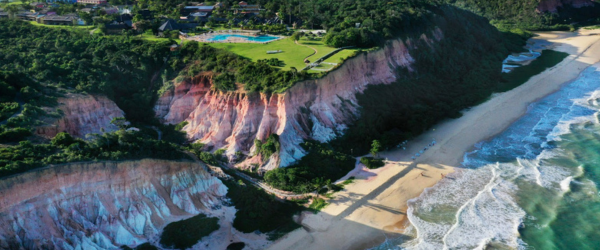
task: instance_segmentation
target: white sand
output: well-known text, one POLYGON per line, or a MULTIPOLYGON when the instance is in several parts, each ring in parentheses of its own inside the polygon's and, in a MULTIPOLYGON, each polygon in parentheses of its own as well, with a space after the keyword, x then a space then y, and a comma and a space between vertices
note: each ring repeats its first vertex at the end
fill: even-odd
POLYGON ((431 131, 408 143, 407 150, 394 150, 381 154, 391 161, 382 168, 370 171, 357 169, 357 180, 335 196, 330 205, 318 214, 304 214, 302 222, 303 228, 294 231, 272 244, 270 249, 363 249, 375 246, 383 242, 386 237, 398 237, 406 226, 405 213, 408 200, 420 195, 425 188, 435 185, 441 178, 441 174, 446 174, 454 171, 454 167, 458 167, 465 153, 477 143, 487 139, 501 132, 525 113, 529 104, 560 89, 562 85, 576 78, 584 69, 600 60, 600 37, 593 31, 582 30, 576 33, 562 32, 544 32, 535 38, 549 41, 555 44, 554 50, 566 52, 570 54, 563 62, 532 78, 526 83, 508 92, 497 94, 490 100, 465 112, 461 118, 444 122, 431 131), (413 162, 409 158, 431 142, 434 137, 438 143, 413 162))

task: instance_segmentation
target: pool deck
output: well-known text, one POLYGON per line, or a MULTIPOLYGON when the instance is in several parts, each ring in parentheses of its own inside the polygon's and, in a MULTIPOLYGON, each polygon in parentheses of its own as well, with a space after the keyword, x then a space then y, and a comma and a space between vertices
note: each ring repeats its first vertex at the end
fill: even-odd
POLYGON ((268 35, 276 38, 265 42, 259 41, 254 41, 248 40, 244 38, 238 37, 228 37, 227 39, 218 41, 210 40, 212 38, 219 35, 239 35, 252 36, 255 34, 233 33, 204 33, 204 34, 193 36, 187 37, 186 40, 191 40, 206 43, 255 43, 266 44, 285 38, 284 36, 274 35, 268 35))

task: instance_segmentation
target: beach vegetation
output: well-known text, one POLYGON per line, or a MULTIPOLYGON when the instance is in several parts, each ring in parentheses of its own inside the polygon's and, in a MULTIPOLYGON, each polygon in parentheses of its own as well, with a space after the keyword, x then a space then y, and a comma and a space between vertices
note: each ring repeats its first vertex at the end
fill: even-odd
POLYGON ((569 55, 568 53, 552 50, 543 50, 541 55, 530 63, 526 65, 517 67, 507 73, 502 74, 504 79, 503 84, 497 91, 506 91, 521 85, 529 80, 533 76, 539 74, 549 68, 553 67, 563 61, 569 55))
POLYGON ((236 229, 242 232, 247 233, 258 231, 265 233, 269 233, 272 237, 278 237, 299 227, 299 225, 293 221, 292 215, 299 213, 304 208, 292 202, 276 200, 274 196, 268 194, 252 185, 252 184, 238 177, 237 181, 233 180, 222 180, 228 189, 227 196, 231 201, 237 210, 233 224, 236 229), (238 181, 242 181, 246 185, 240 185, 238 181))
POLYGON ((245 243, 241 242, 234 242, 236 243, 232 243, 228 245, 226 250, 241 250, 245 248, 245 243))
POLYGON ((165 247, 179 249, 187 249, 199 242, 202 238, 219 229, 220 227, 218 223, 219 219, 215 217, 208 217, 203 214, 199 214, 188 219, 170 223, 164 229, 160 237, 160 244, 165 247))
POLYGON ((314 198, 312 202, 309 207, 309 209, 313 211, 315 214, 317 213, 327 206, 329 204, 322 198, 314 198))
POLYGON ((373 140, 373 143, 372 141, 370 152, 373 157, 377 157, 379 152, 380 152, 381 148, 381 143, 377 140, 373 140))
POLYGON ((348 172, 354 168, 356 160, 349 155, 337 152, 329 145, 313 141, 306 141, 300 145, 307 151, 307 155, 293 165, 283 168, 279 168, 269 171, 264 175, 264 179, 269 185, 282 190, 291 191, 298 193, 306 193, 317 190, 321 187, 325 185, 327 181, 332 182, 342 177, 348 172))
POLYGON ((364 165, 369 169, 375 169, 381 167, 385 165, 384 161, 382 159, 378 159, 373 157, 361 157, 360 162, 364 165))

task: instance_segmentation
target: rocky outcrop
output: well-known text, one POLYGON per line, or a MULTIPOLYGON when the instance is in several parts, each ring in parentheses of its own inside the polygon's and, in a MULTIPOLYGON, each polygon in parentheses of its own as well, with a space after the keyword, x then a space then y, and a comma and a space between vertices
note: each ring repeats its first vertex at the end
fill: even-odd
POLYGON ((124 117, 124 113, 115 103, 104 96, 87 95, 79 94, 70 94, 57 100, 59 104, 57 108, 61 116, 58 118, 47 118, 43 121, 47 124, 37 127, 35 133, 46 138, 51 138, 61 132, 67 132, 73 136, 83 138, 88 134, 93 133, 109 132, 119 129, 110 123, 113 118, 124 117))
POLYGON ((167 223, 201 213, 213 216, 227 190, 220 180, 208 174, 202 166, 189 162, 174 162, 155 160, 123 162, 81 163, 53 166, 0 180, 0 249, 117 249, 122 245, 135 246, 155 237, 167 223))
POLYGON ((538 5, 536 9, 537 12, 540 13, 546 12, 557 13, 559 7, 572 6, 570 7, 579 8, 591 6, 594 6, 594 1, 592 0, 541 0, 538 5))
MULTIPOLYGON (((344 132, 345 128, 360 115, 356 95, 363 92, 370 84, 388 84, 396 81, 398 68, 409 68, 413 60, 408 49, 413 46, 411 41, 394 40, 388 42, 383 48, 376 51, 361 54, 347 61, 340 67, 320 79, 296 83, 292 88, 281 94, 249 93, 241 91, 223 93, 212 89, 210 77, 203 76, 177 83, 175 88, 165 93, 160 99, 155 108, 156 114, 164 123, 175 124, 184 121, 189 122, 184 128, 190 140, 199 141, 215 148, 226 148, 228 157, 232 160, 238 151, 253 154, 254 139, 263 140, 273 133, 279 134, 281 147, 279 155, 274 155, 261 170, 267 170, 280 166, 287 166, 304 156, 305 152, 299 145, 304 139, 312 139, 325 142, 344 132)), ((428 36, 424 35, 420 37, 427 44, 438 41, 443 37, 442 31, 437 29, 428 36)))

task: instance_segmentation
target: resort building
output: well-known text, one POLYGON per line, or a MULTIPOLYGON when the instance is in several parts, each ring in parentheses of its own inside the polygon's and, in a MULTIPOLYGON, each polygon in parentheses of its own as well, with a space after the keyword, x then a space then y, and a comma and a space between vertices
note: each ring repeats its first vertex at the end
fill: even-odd
POLYGON ((42 18, 41 19, 42 23, 48 25, 72 25, 75 23, 73 22, 77 20, 77 17, 73 15, 67 15, 63 16, 57 15, 54 15, 50 16, 46 16, 42 18))
POLYGON ((97 4, 95 5, 106 4, 107 2, 107 0, 77 0, 77 3, 82 4, 97 4))
POLYGON ((234 14, 251 14, 258 15, 262 9, 261 10, 260 5, 250 5, 246 2, 244 1, 242 1, 238 3, 238 5, 239 7, 231 9, 234 11, 234 14))
POLYGON ((208 16, 211 14, 215 7, 213 6, 187 6, 183 9, 181 14, 184 16, 186 16, 192 13, 205 13, 207 17, 208 16))

